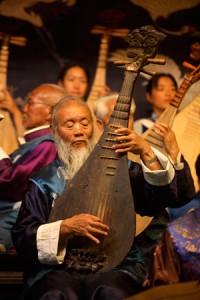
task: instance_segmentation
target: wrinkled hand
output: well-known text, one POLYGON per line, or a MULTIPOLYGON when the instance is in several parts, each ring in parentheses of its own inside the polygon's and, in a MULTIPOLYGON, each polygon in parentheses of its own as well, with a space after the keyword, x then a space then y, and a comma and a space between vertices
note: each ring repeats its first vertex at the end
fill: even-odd
MULTIPOLYGON (((155 157, 155 154, 149 143, 147 142, 140 136, 132 130, 127 128, 120 128, 114 132, 118 134, 121 135, 115 138, 116 142, 118 142, 117 144, 113 144, 113 149, 115 149, 115 152, 122 153, 127 152, 131 152, 137 155, 140 155, 140 158, 144 163, 147 162, 155 157)), ((154 170, 163 170, 163 167, 158 159, 148 166, 149 169, 153 171, 154 170)))
POLYGON ((173 160, 175 163, 179 153, 179 149, 175 134, 174 132, 169 125, 168 125, 164 123, 158 122, 154 124, 155 130, 156 133, 162 138, 167 152, 173 160))
POLYGON ((115 152, 122 153, 127 152, 131 152, 135 154, 139 154, 142 155, 144 151, 147 152, 148 148, 150 151, 150 145, 140 136, 135 132, 132 130, 128 128, 120 128, 115 131, 115 133, 119 134, 121 136, 116 137, 115 139, 117 143, 118 144, 114 144, 113 147, 115 150, 115 152))
POLYGON ((97 217, 89 214, 80 214, 64 220, 62 221, 60 231, 61 235, 76 236, 83 236, 87 237, 93 241, 98 244, 100 243, 100 240, 95 237, 96 233, 104 236, 108 234, 108 230, 109 228, 107 225, 103 224, 101 220, 97 217))

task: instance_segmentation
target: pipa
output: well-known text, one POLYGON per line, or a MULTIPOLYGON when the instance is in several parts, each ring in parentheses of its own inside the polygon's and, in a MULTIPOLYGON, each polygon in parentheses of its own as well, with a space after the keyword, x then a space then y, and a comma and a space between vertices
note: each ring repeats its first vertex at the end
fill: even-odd
POLYGON ((106 270, 116 266, 123 260, 131 248, 134 240, 135 232, 135 224, 134 201, 130 184, 127 155, 123 154, 115 153, 112 147, 116 136, 115 129, 122 127, 127 127, 132 97, 135 81, 143 67, 152 61, 156 54, 158 43, 166 36, 160 33, 150 26, 145 26, 135 30, 125 36, 125 40, 134 48, 142 48, 142 53, 138 54, 131 52, 132 62, 116 62, 116 65, 122 65, 125 69, 124 80, 115 106, 109 122, 91 154, 72 180, 69 181, 63 192, 56 201, 49 218, 48 222, 53 222, 57 220, 68 218, 81 213, 88 213, 100 217, 103 222, 110 227, 108 236, 100 237, 101 242, 98 245, 85 237, 74 237, 68 241, 67 250, 67 258, 68 266, 77 270, 84 267, 93 271, 106 270))

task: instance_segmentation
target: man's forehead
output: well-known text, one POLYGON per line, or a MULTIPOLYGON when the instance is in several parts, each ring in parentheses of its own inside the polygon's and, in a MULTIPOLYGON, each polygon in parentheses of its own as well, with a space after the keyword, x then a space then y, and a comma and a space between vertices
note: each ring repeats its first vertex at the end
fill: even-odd
POLYGON ((47 98, 48 98, 48 93, 47 89, 46 89, 42 87, 39 87, 34 89, 27 95, 30 97, 44 98, 42 99, 47 98))
POLYGON ((91 116, 89 108, 87 106, 77 103, 69 103, 65 106, 62 106, 58 111, 59 113, 59 110, 61 114, 65 115, 67 119, 72 119, 73 117, 86 118, 91 118, 91 116))
POLYGON ((83 105, 80 103, 73 102, 69 102, 67 106, 64 107, 66 108, 63 108, 71 112, 75 112, 78 111, 89 114, 90 112, 89 108, 87 106, 83 105))

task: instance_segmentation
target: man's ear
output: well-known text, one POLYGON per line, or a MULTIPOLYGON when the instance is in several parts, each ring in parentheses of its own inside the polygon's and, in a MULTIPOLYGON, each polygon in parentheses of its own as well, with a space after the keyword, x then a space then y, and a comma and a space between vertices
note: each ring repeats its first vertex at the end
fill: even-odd
POLYGON ((51 123, 50 126, 50 131, 53 137, 55 137, 55 133, 53 129, 51 123))
POLYGON ((50 123, 51 121, 51 112, 52 108, 50 107, 48 107, 49 111, 46 117, 46 121, 50 123))
POLYGON ((98 128, 102 133, 104 129, 104 124, 102 120, 100 119, 96 119, 96 123, 98 128))

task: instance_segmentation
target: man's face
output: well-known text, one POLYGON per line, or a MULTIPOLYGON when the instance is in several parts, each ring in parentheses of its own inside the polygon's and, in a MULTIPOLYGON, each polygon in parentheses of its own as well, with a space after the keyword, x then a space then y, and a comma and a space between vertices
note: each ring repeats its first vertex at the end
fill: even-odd
POLYGON ((72 102, 68 105, 60 108, 57 112, 57 131, 59 135, 65 142, 69 143, 71 147, 78 149, 87 147, 87 140, 88 140, 92 137, 93 131, 93 127, 92 120, 90 112, 87 107, 75 102, 72 102))
POLYGON ((50 120, 51 106, 48 102, 48 94, 45 95, 46 89, 45 91, 43 87, 38 87, 29 93, 26 101, 22 111, 23 111, 23 125, 26 130, 29 130, 40 126, 47 125, 49 124, 50 120))

